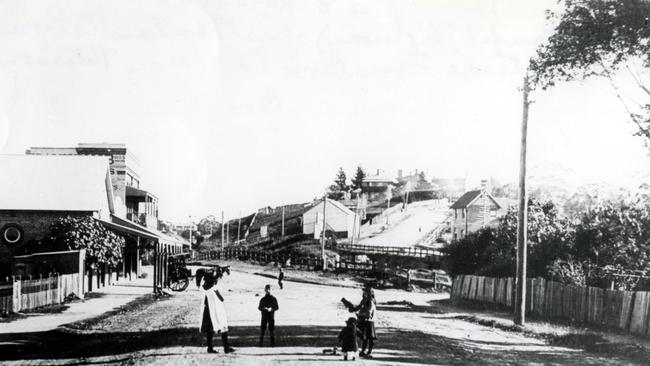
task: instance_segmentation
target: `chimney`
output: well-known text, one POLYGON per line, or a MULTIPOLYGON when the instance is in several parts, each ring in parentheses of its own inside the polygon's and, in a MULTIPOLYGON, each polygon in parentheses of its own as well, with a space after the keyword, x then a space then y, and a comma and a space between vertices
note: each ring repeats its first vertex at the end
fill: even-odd
POLYGON ((487 192, 488 190, 488 180, 486 179, 482 179, 480 185, 481 183, 481 191, 483 192, 487 192))
POLYGON ((418 169, 415 169, 415 174, 413 175, 418 176, 418 169))
POLYGON ((378 176, 380 173, 380 169, 377 169, 377 171, 376 175, 378 176))
POLYGON ((403 178, 403 174, 402 169, 399 169, 398 172, 398 179, 402 179, 403 178))

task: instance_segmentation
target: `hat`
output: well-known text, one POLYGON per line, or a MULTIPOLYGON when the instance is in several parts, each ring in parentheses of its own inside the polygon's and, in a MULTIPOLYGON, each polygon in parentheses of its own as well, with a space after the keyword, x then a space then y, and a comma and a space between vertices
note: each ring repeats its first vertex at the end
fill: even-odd
POLYGON ((356 324, 357 320, 355 317, 351 317, 346 320, 346 324, 356 324))

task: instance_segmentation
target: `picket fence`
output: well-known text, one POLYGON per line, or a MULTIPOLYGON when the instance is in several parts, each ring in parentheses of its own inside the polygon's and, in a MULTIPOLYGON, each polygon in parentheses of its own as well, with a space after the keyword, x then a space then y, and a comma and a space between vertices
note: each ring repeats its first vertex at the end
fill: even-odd
MULTIPOLYGON (((528 314, 534 315, 546 320, 565 320, 588 324, 618 328, 635 334, 650 335, 650 292, 639 292, 610 290, 592 287, 580 287, 546 280, 542 278, 528 278, 526 286, 526 310, 528 314)), ((514 299, 515 283, 512 278, 496 278, 468 275, 459 275, 454 278, 451 294, 451 301, 467 300, 500 305, 506 307, 514 308, 514 299)))
POLYGON ((16 277, 9 281, 0 283, 0 314, 14 313, 54 304, 59 304, 63 302, 65 298, 72 294, 83 297, 79 292, 84 290, 80 288, 80 281, 79 274, 67 274, 63 275, 55 275, 48 277, 41 277, 34 279, 23 279, 16 277))

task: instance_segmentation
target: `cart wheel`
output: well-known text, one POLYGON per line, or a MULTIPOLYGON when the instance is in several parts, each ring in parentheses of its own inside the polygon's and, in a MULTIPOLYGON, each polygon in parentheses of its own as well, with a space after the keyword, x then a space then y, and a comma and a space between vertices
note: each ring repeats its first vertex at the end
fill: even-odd
POLYGON ((170 283, 169 288, 173 291, 178 292, 183 291, 187 288, 189 284, 189 280, 188 277, 182 277, 173 282, 170 283))

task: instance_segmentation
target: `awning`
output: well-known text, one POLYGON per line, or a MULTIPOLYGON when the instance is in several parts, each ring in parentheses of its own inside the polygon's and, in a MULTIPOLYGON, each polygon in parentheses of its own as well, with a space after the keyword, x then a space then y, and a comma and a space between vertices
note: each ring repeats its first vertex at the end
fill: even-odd
POLYGON ((145 233, 158 242, 162 244, 169 245, 183 246, 184 245, 189 246, 189 243, 182 241, 170 236, 163 233, 157 230, 151 229, 141 225, 119 217, 111 214, 112 223, 121 226, 125 227, 145 233))
POLYGON ((107 227, 123 233, 134 235, 158 241, 158 236, 138 229, 122 225, 116 223, 103 220, 95 218, 96 221, 107 227))

